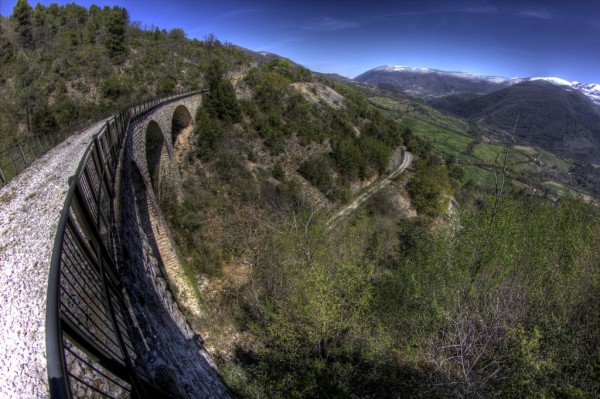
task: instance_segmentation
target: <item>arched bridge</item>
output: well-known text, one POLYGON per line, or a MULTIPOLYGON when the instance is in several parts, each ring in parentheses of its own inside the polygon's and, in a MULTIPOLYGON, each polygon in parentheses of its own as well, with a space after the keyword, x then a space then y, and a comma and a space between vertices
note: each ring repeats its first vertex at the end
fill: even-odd
POLYGON ((230 396, 216 369, 170 293, 164 271, 178 264, 177 255, 159 207, 159 198, 167 193, 177 196, 182 192, 177 162, 194 122, 193 116, 202 101, 202 92, 192 92, 139 103, 72 136, 37 160, 0 190, 0 284, 2 291, 0 318, 0 397, 203 397, 226 398, 230 396))

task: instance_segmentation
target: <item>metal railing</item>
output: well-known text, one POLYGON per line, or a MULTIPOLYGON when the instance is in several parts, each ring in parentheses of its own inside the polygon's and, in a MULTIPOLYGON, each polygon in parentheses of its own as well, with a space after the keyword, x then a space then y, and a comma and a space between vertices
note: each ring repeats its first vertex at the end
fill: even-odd
POLYGON ((87 148, 75 174, 72 178, 59 223, 50 266, 46 318, 46 347, 50 398, 95 397, 170 397, 150 383, 140 367, 136 367, 137 356, 132 343, 125 303, 119 279, 116 257, 117 235, 113 205, 115 194, 115 182, 120 155, 130 123, 159 105, 201 93, 197 91, 163 97, 135 104, 111 117, 87 148))
MULTIPOLYGON (((94 123, 92 119, 79 120, 61 129, 57 129, 53 132, 26 138, 14 144, 0 150, 0 189, 13 178, 19 174, 38 158, 68 137, 76 133, 82 129, 94 123)), ((114 113, 114 111, 109 112, 100 112, 95 115, 94 120, 99 121, 108 117, 114 113)))

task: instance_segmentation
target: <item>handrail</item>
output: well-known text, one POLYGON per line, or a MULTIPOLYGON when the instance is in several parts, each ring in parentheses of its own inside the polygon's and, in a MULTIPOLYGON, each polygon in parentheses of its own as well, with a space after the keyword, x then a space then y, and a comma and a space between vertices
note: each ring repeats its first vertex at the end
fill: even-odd
MULTIPOLYGON (((94 122, 89 118, 86 120, 77 122, 73 124, 70 124, 63 129, 58 129, 50 133, 44 134, 39 134, 25 138, 11 145, 0 149, 0 189, 4 186, 12 179, 17 176, 42 155, 56 146, 68 137, 80 131, 94 122)), ((110 112, 100 112, 95 115, 98 122, 114 114, 114 110, 110 112)), ((137 102, 133 105, 137 106, 151 102, 154 98, 141 102, 137 102)), ((168 96, 156 97, 159 98, 168 96)))
MULTIPOLYGON (((39 134, 32 137, 25 138, 7 147, 0 149, 0 188, 7 184, 10 180, 18 175, 42 155, 64 140, 92 123, 91 118, 79 123, 70 124, 64 129, 58 129, 50 133, 41 135, 39 134)), ((115 112, 109 113, 99 113, 95 119, 102 120, 115 112)))
POLYGON ((149 378, 135 368, 134 363, 137 356, 133 346, 126 316, 127 312, 118 277, 116 254, 115 220, 113 205, 119 158, 130 123, 158 106, 197 94, 202 91, 194 91, 155 98, 144 102, 138 102, 112 116, 88 146, 70 183, 58 226, 49 273, 46 315, 46 349, 50 398, 68 398, 93 395, 97 396, 170 397, 148 382, 149 378))

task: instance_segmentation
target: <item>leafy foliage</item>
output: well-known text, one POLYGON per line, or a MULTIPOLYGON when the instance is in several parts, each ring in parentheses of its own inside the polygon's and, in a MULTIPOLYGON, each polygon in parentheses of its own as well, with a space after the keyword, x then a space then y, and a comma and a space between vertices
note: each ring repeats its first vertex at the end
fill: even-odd
POLYGON ((447 169, 444 165, 428 165, 421 163, 410 183, 409 187, 409 191, 419 211, 431 216, 440 215, 444 213, 447 209, 452 191, 447 169))
POLYGON ((123 105, 158 94, 167 94, 179 89, 196 89, 205 86, 204 80, 210 65, 217 61, 227 68, 243 64, 249 59, 243 52, 214 38, 207 42, 186 39, 183 31, 176 29, 169 32, 153 27, 147 30, 140 29, 139 25, 130 21, 127 11, 121 7, 99 7, 93 4, 87 9, 75 4, 45 6, 38 3, 33 10, 26 0, 19 0, 10 18, 0 20, 0 83, 3 95, 0 101, 0 148, 26 135, 40 133, 35 130, 40 124, 33 124, 35 114, 50 112, 57 122, 57 128, 64 129, 73 124, 96 120, 123 105))

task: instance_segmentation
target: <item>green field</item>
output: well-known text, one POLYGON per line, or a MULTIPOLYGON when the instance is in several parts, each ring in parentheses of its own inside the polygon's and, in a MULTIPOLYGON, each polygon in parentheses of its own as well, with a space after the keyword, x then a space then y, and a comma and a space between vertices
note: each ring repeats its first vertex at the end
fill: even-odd
POLYGON ((472 140, 469 136, 463 135, 423 121, 405 115, 400 121, 400 123, 408 127, 416 134, 427 138, 434 142, 437 142, 455 147, 461 151, 465 151, 468 145, 472 140))
MULTIPOLYGON (((417 135, 429 139, 437 150, 446 155, 452 156, 459 160, 482 162, 492 165, 503 166, 506 147, 501 144, 487 143, 483 142, 474 145, 472 155, 466 153, 468 145, 473 140, 471 137, 407 116, 400 118, 400 123, 408 127, 417 135)), ((548 168, 563 171, 568 171, 571 164, 548 151, 535 147, 516 146, 508 148, 507 165, 516 172, 523 171, 538 173, 548 168), (539 158, 539 162, 534 161, 539 158)))
POLYGON ((574 197, 578 194, 577 193, 570 189, 557 182, 552 181, 548 181, 543 183, 542 184, 543 187, 556 195, 560 197, 566 197, 564 196, 574 197))
MULTIPOLYGON (((477 186, 489 192, 494 192, 497 184, 499 189, 502 184, 502 179, 500 174, 496 174, 492 171, 475 166, 464 166, 461 168, 465 171, 462 181, 464 185, 471 180, 477 186)), ((520 181, 505 177, 504 184, 504 190, 509 191, 516 191, 528 187, 520 181)))
MULTIPOLYGON (((504 163, 506 149, 505 145, 485 143, 479 143, 474 146, 473 153, 480 159, 487 163, 501 165, 504 163)), ((509 149, 506 159, 508 165, 514 165, 522 163, 528 163, 531 161, 531 157, 524 152, 510 148, 509 149)))
POLYGON ((385 111, 387 111, 388 115, 394 118, 399 118, 408 114, 421 119, 430 120, 447 126, 451 129, 461 132, 466 132, 468 126, 466 122, 451 116, 442 113, 428 106, 409 100, 399 101, 383 97, 373 97, 368 100, 375 106, 385 111))

